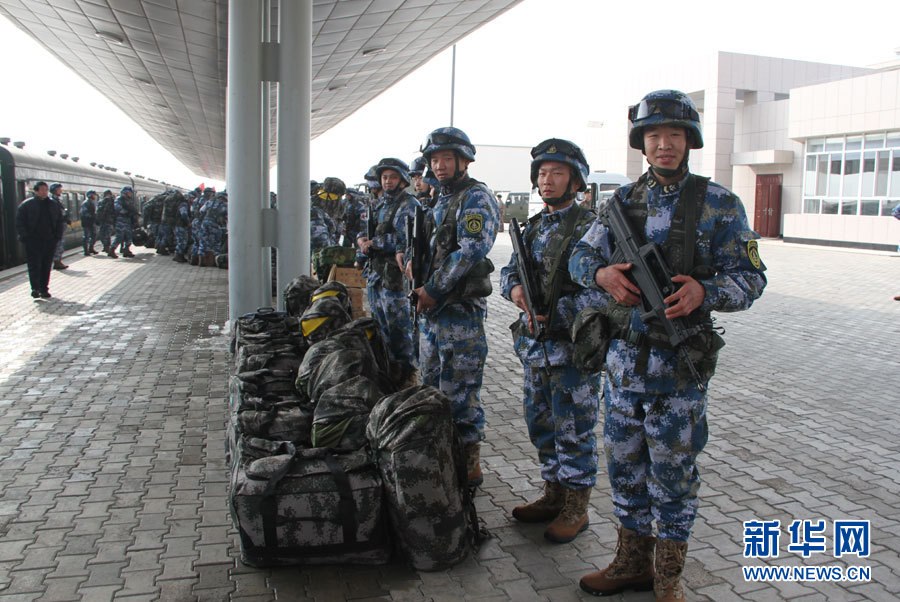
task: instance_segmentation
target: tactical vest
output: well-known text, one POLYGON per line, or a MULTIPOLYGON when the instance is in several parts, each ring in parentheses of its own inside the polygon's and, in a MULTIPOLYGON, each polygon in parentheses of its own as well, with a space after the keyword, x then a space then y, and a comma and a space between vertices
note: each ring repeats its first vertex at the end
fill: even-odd
MULTIPOLYGON (((490 192, 483 183, 466 176, 456 184, 460 187, 450 199, 441 224, 432 224, 436 227, 431 261, 428 268, 426 280, 430 279, 450 254, 461 248, 457 238, 457 215, 462 201, 470 189, 478 187, 490 195, 490 192)), ((457 283, 449 294, 446 302, 486 297, 492 293, 492 287, 489 275, 494 269, 492 262, 486 257, 474 265, 457 283)), ((432 217, 429 221, 433 220, 433 212, 428 214, 432 217)))
MULTIPOLYGON (((675 274, 687 274, 698 280, 708 279, 715 275, 714 267, 696 263, 696 235, 698 220, 704 204, 709 178, 689 174, 683 185, 671 222, 668 235, 661 248, 668 265, 675 274)), ((710 378, 714 372, 718 350, 724 345, 724 341, 713 329, 713 322, 709 312, 698 309, 683 319, 688 326, 697 328, 699 333, 685 342, 694 362, 704 379, 710 378)), ((632 311, 613 311, 607 312, 611 338, 624 340, 641 347, 635 367, 637 373, 645 373, 650 347, 672 349, 662 325, 650 324, 646 333, 635 332, 630 329, 632 311)), ((644 173, 628 192, 624 205, 627 216, 636 232, 644 234, 648 211, 646 199, 648 186, 648 174, 644 173)), ((683 377, 685 367, 679 365, 678 376, 683 377)))
MULTIPOLYGON (((380 275, 385 289, 393 291, 402 291, 404 282, 402 273, 396 262, 394 252, 373 249, 370 258, 370 269, 376 274, 380 275)), ((399 208, 407 198, 411 197, 408 192, 403 191, 393 200, 394 204, 385 220, 377 224, 375 231, 375 237, 396 232, 394 221, 399 208)))
MULTIPOLYGON (((532 268, 537 277, 538 292, 540 299, 536 300, 538 313, 547 315, 548 323, 553 327, 557 302, 561 297, 575 293, 583 288, 572 280, 568 268, 568 261, 562 261, 578 226, 585 226, 594 220, 596 215, 590 210, 573 203, 573 206, 563 219, 561 226, 554 230, 548 242, 541 262, 536 261, 532 251, 531 256, 533 263, 532 268)), ((543 211, 529 218, 528 230, 525 235, 528 248, 532 250, 538 231, 543 211)), ((547 333, 548 338, 570 340, 568 330, 547 333)), ((529 331, 523 328, 523 334, 528 337, 529 331)))

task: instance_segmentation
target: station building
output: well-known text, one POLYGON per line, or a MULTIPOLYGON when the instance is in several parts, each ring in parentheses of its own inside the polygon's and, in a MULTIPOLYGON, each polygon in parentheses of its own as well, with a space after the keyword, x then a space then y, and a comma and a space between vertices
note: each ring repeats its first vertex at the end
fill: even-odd
POLYGON ((783 237, 784 241, 894 251, 900 242, 900 220, 891 218, 891 211, 900 201, 900 58, 869 68, 865 68, 720 52, 646 70, 614 92, 603 113, 616 116, 592 131, 588 145, 591 163, 636 179, 647 168, 641 152, 627 148, 627 107, 652 89, 675 88, 690 94, 701 114, 705 146, 690 155, 691 170, 730 188, 741 197, 753 227, 762 237, 783 237))

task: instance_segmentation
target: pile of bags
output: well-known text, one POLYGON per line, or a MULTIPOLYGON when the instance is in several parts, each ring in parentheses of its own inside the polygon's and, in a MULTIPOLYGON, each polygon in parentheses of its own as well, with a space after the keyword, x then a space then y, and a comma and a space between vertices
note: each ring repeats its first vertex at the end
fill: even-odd
POLYGON ((285 288, 285 313, 263 308, 236 320, 232 344, 236 370, 229 383, 230 424, 226 455, 231 473, 229 503, 234 523, 240 534, 243 562, 253 566, 348 563, 381 564, 388 562, 395 546, 417 570, 442 569, 464 559, 477 534, 477 519, 466 483, 465 462, 451 417, 449 398, 432 387, 413 387, 399 392, 389 376, 388 354, 376 323, 370 318, 352 319, 346 287, 337 281, 321 285, 313 278, 299 277, 285 288))

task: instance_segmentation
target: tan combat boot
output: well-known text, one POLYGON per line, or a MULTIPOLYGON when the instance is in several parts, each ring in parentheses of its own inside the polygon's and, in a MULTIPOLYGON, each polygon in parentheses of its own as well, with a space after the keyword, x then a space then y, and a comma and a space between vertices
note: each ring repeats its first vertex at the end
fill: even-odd
POLYGON ((686 602, 681 582, 681 576, 683 572, 688 543, 665 539, 659 539, 656 549, 654 587, 654 591, 657 602, 686 602))
POLYGON ((465 452, 467 464, 467 478, 469 487, 475 487, 483 484, 483 475, 480 463, 480 443, 476 443, 465 446, 465 452))
POLYGON ((616 594, 626 590, 649 591, 654 586, 654 575, 653 566, 656 538, 651 535, 642 536, 635 532, 620 526, 618 532, 618 537, 615 559, 604 569, 584 576, 579 582, 582 590, 596 596, 607 596, 616 594))
POLYGON ((512 512, 512 516, 519 521, 529 523, 545 522, 556 518, 564 506, 566 489, 562 485, 557 482, 546 481, 543 490, 544 492, 542 496, 533 502, 515 507, 512 512))
POLYGON ((568 543, 575 539, 578 534, 587 529, 589 523, 587 509, 592 487, 581 489, 573 489, 565 488, 565 501, 562 509, 559 514, 547 528, 544 533, 544 538, 557 543, 568 543))

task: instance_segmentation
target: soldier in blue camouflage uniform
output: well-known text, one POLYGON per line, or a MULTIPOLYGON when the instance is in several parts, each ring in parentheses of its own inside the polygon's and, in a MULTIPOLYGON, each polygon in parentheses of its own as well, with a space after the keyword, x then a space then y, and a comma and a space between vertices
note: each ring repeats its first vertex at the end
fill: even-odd
POLYGON ((190 261, 191 265, 199 265, 200 226, 202 222, 202 213, 203 207, 207 201, 211 199, 215 192, 214 188, 207 188, 202 191, 199 187, 194 190, 195 197, 191 204, 191 240, 190 261))
POLYGON ((336 227, 334 222, 325 210, 318 204, 316 196, 312 196, 310 203, 310 249, 312 254, 322 248, 336 245, 336 227))
POLYGON ((679 289, 666 298, 666 319, 680 318, 699 332, 682 344, 695 363, 701 382, 696 382, 659 325, 648 325, 640 319, 640 289, 625 276, 632 264, 611 263, 616 244, 607 226, 599 219, 577 245, 568 265, 574 281, 604 292, 612 299, 607 307, 609 346, 606 361, 604 442, 614 510, 621 523, 616 556, 607 569, 582 577, 581 588, 596 595, 607 595, 627 589, 654 589, 658 600, 672 601, 685 600, 680 579, 687 549, 687 542, 697 511, 700 480, 695 460, 707 442, 706 385, 713 373, 718 351, 724 342, 713 329, 710 311, 745 311, 761 294, 766 283, 757 245, 758 235, 750 229, 741 201, 727 189, 688 172, 689 149, 703 147, 698 111, 688 96, 672 89, 650 93, 630 109, 630 146, 643 151, 651 168, 634 184, 617 189, 614 196, 621 200, 633 227, 649 241, 660 244, 679 289), (658 539, 652 535, 652 521, 656 520, 658 539))
POLYGON ((174 232, 178 203, 184 196, 178 191, 169 189, 163 197, 162 204, 162 209, 156 235, 156 253, 160 255, 170 255, 170 249, 174 244, 174 232))
POLYGON ((97 206, 97 220, 99 225, 98 238, 103 246, 102 252, 109 254, 111 250, 111 236, 115 220, 114 196, 111 190, 108 189, 103 192, 103 195, 97 206))
POLYGON ((190 219, 190 202, 188 197, 178 192, 176 198, 174 228, 175 247, 173 257, 173 261, 184 263, 188 261, 186 256, 188 252, 190 219))
POLYGON ((429 266, 425 285, 414 290, 420 319, 419 364, 423 384, 441 389, 453 402, 453 417, 466 452, 469 483, 474 486, 484 481, 479 458, 485 420, 480 396, 487 346, 484 329, 487 307, 486 298, 491 292, 490 273, 494 268, 487 256, 495 241, 500 213, 492 193, 485 185, 468 176, 467 167, 475 158, 475 148, 465 133, 455 127, 445 127, 432 131, 421 150, 441 184, 440 196, 428 219, 431 229, 429 266))
POLYGON ((344 229, 342 242, 343 246, 356 246, 356 241, 358 237, 363 231, 363 218, 366 212, 365 195, 355 190, 348 190, 346 194, 342 219, 344 229))
POLYGON ((515 255, 501 271, 502 295, 524 311, 512 326, 516 350, 524 369, 524 410, 530 438, 537 449, 545 483, 543 495, 535 501, 515 508, 512 516, 523 522, 551 522, 544 534, 547 539, 560 543, 569 542, 588 527, 588 502, 596 480, 597 458, 594 430, 598 421, 599 373, 584 373, 574 366, 574 350, 569 332, 577 312, 602 300, 601 293, 575 284, 568 275, 568 260, 574 247, 596 218, 595 214, 575 203, 576 194, 585 190, 589 167, 581 149, 569 141, 554 138, 544 141, 532 149, 531 180, 542 196, 546 208, 529 220, 522 235, 530 260, 536 297, 533 301, 538 318, 546 330, 540 340, 535 339, 529 325, 526 302, 515 255))
MULTIPOLYGON (((68 208, 62 200, 61 195, 64 189, 60 183, 52 183, 49 188, 50 195, 60 208, 63 215, 63 220, 67 228, 71 223, 71 219, 68 208)), ((53 258, 53 269, 62 270, 66 269, 70 267, 62 262, 62 257, 65 247, 65 230, 63 235, 58 242, 56 248, 53 258)))
POLYGON ((115 221, 115 236, 109 253, 110 257, 115 255, 115 250, 121 246, 121 255, 127 258, 134 257, 134 254, 129 250, 132 243, 133 229, 138 225, 138 211, 134 203, 133 194, 133 190, 131 186, 124 186, 121 190, 119 195, 115 200, 114 204, 116 220, 115 221))
POLYGON ((162 211, 162 206, 165 195, 161 193, 153 197, 142 206, 141 211, 141 218, 144 229, 148 236, 148 240, 145 246, 148 248, 153 248, 157 246, 157 239, 162 211))
POLYGON ((200 267, 216 267, 215 257, 223 252, 224 237, 227 231, 227 218, 228 214, 227 203, 227 194, 224 190, 215 194, 215 197, 207 201, 201 209, 202 219, 200 226, 200 233, 198 251, 200 267))
POLYGON ((418 201, 404 189, 410 185, 406 162, 395 158, 385 158, 380 161, 376 168, 376 174, 382 185, 382 195, 375 206, 372 215, 367 218, 367 226, 357 240, 358 248, 368 259, 365 271, 369 306, 373 317, 379 325, 387 345, 391 363, 392 379, 397 383, 404 383, 413 375, 415 368, 412 314, 402 271, 395 256, 405 248, 405 228, 407 219, 414 216, 418 201), (371 229, 368 220, 373 220, 375 235, 372 239, 366 238, 366 231, 371 229))
POLYGON ((433 205, 433 186, 430 182, 425 180, 427 166, 424 157, 420 156, 414 159, 410 165, 410 169, 409 173, 411 178, 416 197, 423 206, 430 209, 433 205))
POLYGON ((97 195, 96 190, 88 190, 86 194, 86 200, 81 204, 80 211, 80 220, 83 231, 83 238, 82 240, 85 257, 97 253, 94 247, 97 238, 96 215, 96 206, 95 202, 97 195))

